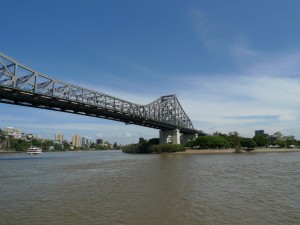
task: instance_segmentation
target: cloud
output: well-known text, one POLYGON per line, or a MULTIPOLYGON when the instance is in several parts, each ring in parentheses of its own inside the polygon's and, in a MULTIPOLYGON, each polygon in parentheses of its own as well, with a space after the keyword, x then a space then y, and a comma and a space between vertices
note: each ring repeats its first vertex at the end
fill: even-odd
POLYGON ((192 75, 185 74, 178 78, 174 82, 184 84, 185 88, 183 90, 179 89, 177 93, 183 107, 194 123, 195 128, 203 129, 206 132, 213 132, 217 130, 226 132, 237 130, 245 135, 252 136, 254 129, 266 129, 270 132, 280 130, 288 132, 293 131, 300 138, 300 128, 298 128, 300 116, 300 101, 298 97, 300 94, 300 52, 295 49, 293 51, 277 52, 266 52, 256 49, 251 46, 251 41, 246 35, 241 32, 237 35, 232 33, 227 34, 222 31, 222 22, 217 22, 203 11, 199 10, 192 11, 193 24, 201 40, 209 50, 216 50, 220 53, 225 53, 235 67, 231 73, 206 74, 200 72, 192 75))
MULTIPOLYGON (((293 74, 300 74, 300 67, 296 62, 300 60, 300 55, 297 53, 288 53, 284 54, 279 54, 263 60, 259 57, 246 67, 239 73, 230 74, 225 75, 221 74, 201 74, 190 76, 183 76, 176 81, 185 84, 185 89, 179 91, 178 95, 182 105, 186 112, 194 122, 195 127, 210 133, 217 130, 225 132, 236 130, 247 136, 253 135, 255 129, 265 129, 269 132, 274 132, 278 130, 285 131, 289 134, 292 130, 296 136, 300 137, 299 119, 300 119, 300 87, 300 77, 293 74)), ((249 52, 252 52, 250 48, 249 52)))
POLYGON ((264 60, 268 58, 268 56, 267 56, 260 51, 256 49, 251 48, 250 42, 246 36, 241 34, 239 36, 235 37, 233 41, 228 43, 227 44, 227 52, 228 56, 232 58, 233 61, 237 68, 244 70, 248 70, 254 66, 258 61, 258 57, 260 60, 264 60))
POLYGON ((245 116, 231 116, 225 117, 225 119, 229 119, 238 120, 244 121, 247 120, 251 122, 251 121, 264 120, 276 120, 280 117, 277 115, 249 115, 245 116))
POLYGON ((3 122, 5 121, 7 123, 12 121, 15 122, 33 122, 33 119, 29 118, 27 118, 16 116, 1 114, 0 113, 0 117, 3 122))
POLYGON ((296 52, 284 53, 280 52, 282 53, 272 54, 262 54, 257 56, 256 60, 252 63, 251 67, 247 68, 248 72, 253 75, 259 75, 270 76, 275 77, 273 76, 286 77, 299 76, 300 74, 300 66, 299 62, 300 58, 300 52, 296 52))
POLYGON ((101 138, 103 136, 102 133, 98 133, 95 135, 97 138, 101 138))
POLYGON ((286 130, 293 129, 300 138, 300 129, 297 129, 299 118, 300 101, 298 97, 300 93, 300 52, 295 49, 293 51, 277 52, 266 52, 256 49, 251 46, 251 41, 245 34, 236 32, 227 34, 222 31, 222 22, 217 22, 203 11, 199 10, 194 10, 192 14, 193 22, 200 39, 209 50, 217 50, 222 54, 226 53, 231 60, 232 65, 235 65, 231 73, 226 72, 215 74, 204 74, 200 72, 193 75, 183 75, 174 82, 185 84, 184 90, 178 90, 177 94, 186 112, 194 122, 194 125, 198 128, 208 132, 212 132, 216 129, 226 131, 239 130, 245 134, 250 136, 250 129, 255 129, 262 126, 270 130, 286 130))

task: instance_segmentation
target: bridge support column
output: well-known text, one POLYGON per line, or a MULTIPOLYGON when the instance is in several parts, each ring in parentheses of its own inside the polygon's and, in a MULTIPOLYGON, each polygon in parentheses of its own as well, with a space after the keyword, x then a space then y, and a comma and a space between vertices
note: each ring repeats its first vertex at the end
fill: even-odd
POLYGON ((182 134, 177 128, 176 130, 166 131, 160 130, 159 141, 160 144, 168 143, 177 144, 183 144, 183 145, 189 141, 198 138, 198 134, 182 134))
POLYGON ((176 144, 180 144, 181 134, 177 128, 176 130, 166 131, 160 130, 159 141, 160 144, 169 143, 176 144))
POLYGON ((198 134, 197 133, 195 134, 182 134, 181 136, 180 143, 182 144, 186 144, 187 142, 195 139, 198 138, 198 134))

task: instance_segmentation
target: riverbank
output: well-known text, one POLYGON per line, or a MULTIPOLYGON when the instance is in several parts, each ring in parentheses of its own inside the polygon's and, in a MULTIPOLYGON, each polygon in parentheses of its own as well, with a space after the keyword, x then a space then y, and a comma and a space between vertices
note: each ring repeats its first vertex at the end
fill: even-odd
MULTIPOLYGON (((176 154, 225 154, 234 153, 234 149, 198 149, 200 150, 192 149, 187 149, 186 151, 182 152, 176 152, 176 154)), ((259 148, 248 152, 242 149, 241 153, 245 153, 249 154, 254 153, 263 153, 280 152, 300 152, 300 150, 299 148, 289 149, 291 148, 273 149, 263 148, 259 148)))
POLYGON ((1 148, 0 153, 19 153, 16 151, 8 150, 4 150, 2 149, 1 148))

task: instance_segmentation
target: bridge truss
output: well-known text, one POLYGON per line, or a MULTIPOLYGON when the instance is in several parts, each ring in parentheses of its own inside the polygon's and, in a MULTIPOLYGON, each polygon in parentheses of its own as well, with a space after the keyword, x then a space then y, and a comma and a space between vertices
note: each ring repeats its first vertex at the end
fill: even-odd
POLYGON ((0 52, 0 102, 5 103, 46 109, 85 115, 124 122, 127 124, 134 124, 164 130, 173 130, 178 129, 183 133, 189 134, 198 133, 199 131, 194 129, 191 121, 184 111, 175 95, 163 96, 151 103, 146 105, 141 105, 133 103, 111 96, 80 87, 57 80, 33 70, 19 63, 0 52))

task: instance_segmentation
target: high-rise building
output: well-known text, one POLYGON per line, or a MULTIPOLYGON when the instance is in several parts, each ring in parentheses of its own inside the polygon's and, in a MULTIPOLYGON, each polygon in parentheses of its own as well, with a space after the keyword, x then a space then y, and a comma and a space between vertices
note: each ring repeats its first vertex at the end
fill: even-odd
POLYGON ((82 137, 81 140, 81 147, 86 147, 86 138, 82 137))
POLYGON ((263 135, 264 134, 264 130, 255 130, 255 135, 263 135))
POLYGON ((58 141, 61 145, 63 142, 63 135, 60 133, 56 133, 55 136, 55 141, 58 141))
POLYGON ((81 139, 79 135, 76 134, 72 136, 72 145, 75 147, 81 147, 81 139))

